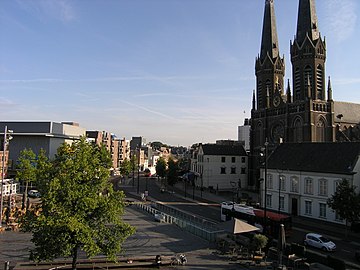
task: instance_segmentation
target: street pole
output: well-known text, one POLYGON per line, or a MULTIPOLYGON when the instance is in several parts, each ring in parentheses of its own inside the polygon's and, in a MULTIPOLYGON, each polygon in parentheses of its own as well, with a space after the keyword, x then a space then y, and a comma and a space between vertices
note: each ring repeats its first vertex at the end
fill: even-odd
POLYGON ((264 187, 264 231, 267 232, 267 198, 267 168, 268 150, 268 141, 266 137, 265 146, 265 173, 264 182, 265 180, 264 187))
POLYGON ((6 125, 5 128, 3 142, 3 147, 2 164, 1 183, 1 193, 0 212, 0 227, 2 227, 3 215, 2 216, 3 210, 4 196, 3 191, 4 193, 4 188, 5 172, 6 152, 6 148, 8 137, 7 139, 8 134, 7 136, 8 130, 6 125))
POLYGON ((280 206, 281 196, 281 179, 282 179, 280 175, 279 177, 279 185, 278 190, 279 194, 278 201, 278 212, 280 215, 280 210, 281 210, 280 206))
POLYGON ((137 192, 139 195, 140 190, 139 181, 139 177, 140 163, 140 150, 138 150, 139 152, 138 157, 138 161, 137 176, 137 192))

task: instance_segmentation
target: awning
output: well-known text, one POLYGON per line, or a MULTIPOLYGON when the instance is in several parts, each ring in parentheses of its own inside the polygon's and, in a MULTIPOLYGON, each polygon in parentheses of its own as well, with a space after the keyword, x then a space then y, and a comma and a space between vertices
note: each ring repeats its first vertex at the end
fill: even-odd
POLYGON ((237 234, 244 233, 248 232, 259 231, 260 229, 245 222, 235 218, 231 220, 224 222, 222 227, 224 230, 233 234, 237 234))

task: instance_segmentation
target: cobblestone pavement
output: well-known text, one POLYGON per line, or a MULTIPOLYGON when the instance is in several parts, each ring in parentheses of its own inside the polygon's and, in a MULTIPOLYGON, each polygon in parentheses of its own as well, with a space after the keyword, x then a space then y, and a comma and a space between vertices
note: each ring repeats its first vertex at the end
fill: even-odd
MULTIPOLYGON (((127 239, 123 246, 124 250, 122 255, 128 257, 132 257, 148 255, 153 255, 155 260, 155 255, 172 255, 182 253, 186 254, 188 261, 187 266, 181 266, 181 269, 240 269, 238 265, 230 262, 228 258, 217 255, 214 249, 210 248, 208 242, 189 233, 182 230, 174 225, 156 222, 153 217, 134 206, 130 206, 126 208, 126 212, 123 218, 125 222, 129 223, 137 228, 137 233, 127 239)), ((18 262, 28 261, 29 253, 29 249, 33 246, 30 240, 32 235, 26 233, 6 231, 0 235, 0 270, 2 270, 4 265, 5 261, 10 261, 11 268, 18 262)), ((85 258, 84 254, 80 254, 80 258, 85 258)))

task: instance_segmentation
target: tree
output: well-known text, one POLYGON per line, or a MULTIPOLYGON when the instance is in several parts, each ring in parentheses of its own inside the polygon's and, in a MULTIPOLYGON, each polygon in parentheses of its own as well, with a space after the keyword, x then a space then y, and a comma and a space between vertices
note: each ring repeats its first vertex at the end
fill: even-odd
POLYGON ((21 181, 25 186, 25 191, 23 195, 22 205, 22 209, 28 208, 27 198, 28 194, 28 187, 30 182, 34 182, 36 178, 36 154, 30 149, 25 149, 20 152, 20 155, 18 159, 17 170, 18 168, 17 176, 17 180, 21 181))
MULTIPOLYGON (((89 258, 101 253, 106 255, 114 261, 117 253, 121 251, 121 245, 126 238, 134 233, 134 228, 122 221, 121 216, 124 211, 124 193, 120 191, 114 191, 109 180, 109 170, 111 166, 111 160, 109 152, 102 147, 88 143, 83 137, 81 140, 72 144, 63 144, 58 150, 54 160, 48 161, 42 156, 41 161, 38 165, 38 172, 46 170, 47 184, 42 186, 42 198, 41 209, 37 215, 33 212, 27 214, 22 223, 24 230, 33 233, 32 241, 36 247, 31 250, 31 260, 51 260, 58 257, 72 257, 72 269, 76 269, 79 249, 84 250, 89 258)), ((43 177, 38 181, 44 181, 43 177)))
POLYGON ((157 161, 155 169, 156 169, 156 174, 160 177, 162 178, 166 176, 166 167, 167 167, 165 159, 162 157, 160 157, 157 161))
POLYGON ((120 171, 121 175, 126 175, 127 177, 130 173, 132 168, 130 161, 127 159, 126 159, 121 163, 120 167, 120 171))
POLYGON ((178 178, 178 165, 176 161, 175 161, 171 158, 169 158, 168 163, 167 176, 167 180, 169 185, 172 186, 177 182, 178 178))
POLYGON ((346 225, 345 235, 347 238, 348 225, 348 221, 352 222, 359 219, 360 213, 360 199, 359 194, 356 193, 356 187, 350 184, 347 179, 343 179, 337 187, 335 192, 327 201, 328 206, 334 210, 341 218, 345 219, 346 225))
POLYGON ((255 234, 252 240, 252 244, 255 250, 261 252, 261 249, 267 246, 268 239, 265 235, 259 234, 255 234))

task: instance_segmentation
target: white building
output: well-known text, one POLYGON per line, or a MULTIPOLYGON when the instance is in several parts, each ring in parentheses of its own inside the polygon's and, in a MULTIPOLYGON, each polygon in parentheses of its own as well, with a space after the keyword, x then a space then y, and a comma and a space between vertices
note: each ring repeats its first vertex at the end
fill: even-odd
POLYGON ((236 189, 247 188, 247 183, 248 173, 247 169, 248 159, 247 153, 242 145, 236 144, 231 145, 227 144, 200 144, 198 149, 194 152, 191 166, 191 170, 200 176, 196 179, 196 185, 200 187, 222 190, 232 190, 236 189))
POLYGON ((250 126, 249 119, 246 118, 244 121, 244 125, 238 127, 238 141, 243 142, 244 144, 245 149, 247 152, 250 151, 250 126))
MULTIPOLYGON (((261 204, 263 207, 266 197, 266 205, 267 209, 300 216, 338 223, 345 223, 327 204, 327 200, 335 193, 337 185, 344 179, 346 179, 359 190, 360 182, 360 165, 359 161, 360 143, 344 142, 342 143, 287 143, 282 144, 268 157, 267 168, 267 184, 265 193, 265 184, 262 180, 260 188, 261 198, 261 204)), ((261 172, 262 177, 265 178, 264 167, 261 172)))

